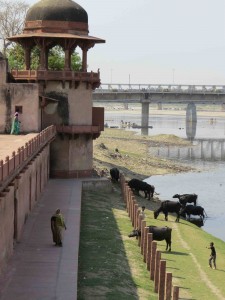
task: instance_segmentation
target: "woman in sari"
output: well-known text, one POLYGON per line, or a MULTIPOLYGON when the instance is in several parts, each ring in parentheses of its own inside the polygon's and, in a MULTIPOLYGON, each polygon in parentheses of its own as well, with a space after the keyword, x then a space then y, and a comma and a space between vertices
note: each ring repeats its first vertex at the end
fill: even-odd
POLYGON ((65 229, 66 231, 66 227, 65 223, 64 218, 61 213, 60 210, 61 209, 57 209, 55 213, 51 218, 51 227, 53 239, 53 243, 54 242, 56 246, 61 246, 62 248, 62 230, 65 229))
POLYGON ((18 113, 17 111, 14 115, 14 118, 12 124, 11 130, 11 134, 13 134, 18 135, 20 131, 20 122, 18 118, 18 113))

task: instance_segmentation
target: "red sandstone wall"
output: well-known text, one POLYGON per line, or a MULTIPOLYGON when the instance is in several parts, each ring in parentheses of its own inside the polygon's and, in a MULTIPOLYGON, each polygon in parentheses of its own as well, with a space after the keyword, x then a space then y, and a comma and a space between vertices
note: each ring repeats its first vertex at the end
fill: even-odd
MULTIPOLYGON (((19 119, 21 122, 21 132, 39 132, 41 129, 41 111, 39 101, 39 84, 11 83, 7 83, 0 86, 0 132, 4 132, 6 127, 9 133, 15 110, 19 108, 23 112, 19 112, 19 119)), ((0 80, 1 82, 1 75, 0 80)), ((1 72, 1 66, 0 69, 1 72)))
POLYGON ((78 125, 92 125, 92 90, 91 88, 87 89, 86 84, 82 83, 77 89, 69 89, 68 93, 69 115, 69 124, 78 125))
POLYGON ((0 199, 0 218, 1 222, 0 231, 0 263, 0 271, 4 268, 8 259, 12 254, 13 250, 13 245, 14 225, 14 221, 13 223, 14 217, 14 187, 11 186, 6 193, 1 194, 0 199))
POLYGON ((27 166, 19 175, 15 180, 0 196, 0 221, 1 219, 0 234, 0 272, 4 267, 8 259, 12 255, 13 249, 13 243, 20 240, 27 217, 39 199, 48 180, 49 165, 49 145, 41 151, 27 166))
POLYGON ((15 111, 15 107, 18 106, 22 107, 22 113, 19 113, 19 118, 21 122, 21 132, 39 132, 41 129, 41 124, 39 98, 39 84, 27 84, 23 83, 23 84, 12 83, 7 85, 10 90, 11 101, 11 105, 12 117, 15 111))

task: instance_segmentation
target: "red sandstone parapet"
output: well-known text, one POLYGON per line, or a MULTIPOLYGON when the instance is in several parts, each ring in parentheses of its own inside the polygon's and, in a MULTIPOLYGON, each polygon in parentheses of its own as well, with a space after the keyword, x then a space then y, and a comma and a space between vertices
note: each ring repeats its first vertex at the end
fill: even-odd
POLYGON ((54 125, 48 127, 42 131, 35 137, 25 144, 25 147, 18 148, 17 153, 15 152, 12 153, 12 157, 6 156, 5 161, 1 160, 0 163, 0 193, 5 187, 4 182, 10 177, 14 174, 16 175, 18 170, 23 166, 26 161, 31 159, 36 153, 54 138, 56 134, 56 129, 54 125))

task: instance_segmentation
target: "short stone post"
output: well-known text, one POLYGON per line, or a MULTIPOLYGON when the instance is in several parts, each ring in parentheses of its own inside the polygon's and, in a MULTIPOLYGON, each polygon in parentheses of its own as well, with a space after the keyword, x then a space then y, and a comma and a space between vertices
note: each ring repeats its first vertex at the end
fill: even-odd
POLYGON ((15 171, 16 163, 15 158, 16 154, 14 150, 12 153, 13 164, 13 168, 15 171))
POLYGON ((132 212, 132 225, 134 228, 135 220, 135 207, 136 203, 135 198, 136 197, 132 196, 132 207, 133 205, 132 212))
POLYGON ((155 293, 158 293, 159 289, 159 273, 160 265, 161 255, 161 251, 157 250, 156 251, 155 266, 154 281, 154 289, 155 293))
POLYGON ((153 280, 154 280, 155 264, 156 250, 157 246, 157 242, 153 241, 152 244, 151 251, 151 255, 150 270, 150 279, 153 280))
POLYGON ((130 216, 131 207, 130 209, 131 206, 131 200, 130 202, 131 198, 131 191, 129 187, 128 190, 128 195, 127 199, 128 205, 127 203, 128 210, 128 214, 129 218, 130 216))
POLYGON ((5 161, 5 163, 7 171, 7 177, 9 174, 9 156, 6 156, 5 161))
POLYGON ((178 300, 179 298, 179 287, 178 286, 174 286, 173 289, 173 295, 172 300, 178 300))
POLYGON ((139 218, 140 210, 139 212, 138 208, 137 206, 136 219, 135 229, 137 229, 139 225, 139 218))
POLYGON ((128 187, 127 182, 124 187, 124 201, 125 201, 127 213, 128 211, 128 187))
POLYGON ((165 288, 165 300, 171 300, 172 288, 172 273, 168 272, 166 272, 165 288))
POLYGON ((3 179, 3 163, 4 163, 2 159, 0 162, 0 181, 4 180, 3 179))
POLYGON ((24 146, 21 147, 22 163, 23 161, 24 163, 25 157, 25 153, 24 146))
POLYGON ((144 232, 146 225, 146 221, 142 220, 141 223, 141 253, 143 256, 144 242, 144 232))
POLYGON ((143 260, 146 264, 147 252, 147 235, 149 231, 149 227, 145 227, 144 230, 144 234, 143 249, 143 260))
POLYGON ((132 217, 133 209, 133 205, 132 201, 133 203, 132 198, 132 194, 131 191, 129 196, 130 198, 130 216, 129 214, 130 218, 130 219, 132 223, 132 217))
POLYGON ((150 270, 151 254, 151 250, 153 238, 153 234, 152 233, 148 233, 147 236, 147 268, 148 272, 150 270))
POLYGON ((25 143, 25 155, 27 159, 29 155, 28 152, 28 143, 25 143))
POLYGON ((165 260, 161 260, 160 262, 159 279, 159 295, 158 299, 160 300, 164 300, 165 288, 165 282, 166 266, 166 262, 165 260))
POLYGON ((126 200, 127 186, 127 184, 126 182, 123 186, 123 198, 126 206, 126 203, 127 205, 126 200))
MULTIPOLYGON (((142 218, 139 213, 138 220, 138 230, 141 230, 141 226, 142 222, 141 224, 142 220, 142 218)), ((141 236, 138 236, 138 245, 140 248, 141 244, 141 236)))
POLYGON ((133 226, 136 230, 137 226, 137 218, 138 204, 135 203, 134 208, 134 222, 133 226))
POLYGON ((132 226, 134 226, 134 214, 135 200, 134 196, 132 194, 131 198, 131 202, 132 206, 131 213, 132 211, 131 216, 132 226))
POLYGON ((131 220, 132 212, 132 194, 133 194, 131 189, 129 187, 129 216, 131 220))
POLYGON ((19 157, 19 164, 23 163, 22 162, 21 155, 21 148, 18 148, 17 152, 19 157))

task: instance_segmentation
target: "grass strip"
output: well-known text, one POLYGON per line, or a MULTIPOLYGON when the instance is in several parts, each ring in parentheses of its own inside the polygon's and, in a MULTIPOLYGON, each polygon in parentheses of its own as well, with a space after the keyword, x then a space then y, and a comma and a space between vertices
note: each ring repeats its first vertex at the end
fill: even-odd
POLYGON ((128 234, 131 230, 131 223, 126 212, 119 189, 114 189, 112 193, 100 191, 87 191, 83 193, 82 202, 81 225, 80 239, 79 258, 78 289, 78 300, 99 299, 105 299, 109 300, 120 299, 144 299, 157 299, 157 295, 153 291, 153 283, 149 278, 149 273, 146 269, 146 265, 135 240, 128 238, 128 234))

